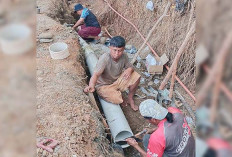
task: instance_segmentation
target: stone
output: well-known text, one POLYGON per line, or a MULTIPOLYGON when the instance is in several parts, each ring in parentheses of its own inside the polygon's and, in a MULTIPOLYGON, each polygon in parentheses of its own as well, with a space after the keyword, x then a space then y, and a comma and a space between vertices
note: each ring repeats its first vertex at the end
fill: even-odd
POLYGON ((47 151, 45 149, 42 154, 42 157, 46 157, 47 155, 47 151))
POLYGON ((149 83, 148 81, 148 86, 152 86, 153 84, 153 82, 151 80, 149 83))
POLYGON ((53 39, 40 39, 39 42, 42 43, 49 43, 53 41, 53 39))
POLYGON ((182 105, 181 101, 175 100, 175 104, 178 108, 182 106, 183 104, 182 105))
POLYGON ((160 79, 154 79, 154 83, 157 85, 158 85, 160 81, 158 80, 160 79))
POLYGON ((126 44, 125 49, 129 49, 127 50, 132 49, 132 45, 127 45, 126 44))
POLYGON ((145 84, 145 78, 142 77, 140 80, 140 84, 145 84))
POLYGON ((105 44, 106 40, 106 37, 101 37, 100 39, 100 43, 103 44, 105 44))
POLYGON ((41 39, 52 39, 53 38, 53 34, 49 32, 45 32, 47 33, 41 33, 38 38, 41 39))
POLYGON ((72 114, 68 114, 67 117, 68 120, 72 119, 72 114))
POLYGON ((141 63, 138 62, 136 66, 137 69, 138 67, 138 70, 141 66, 141 63))
POLYGON ((39 81, 43 80, 43 78, 39 77, 36 79, 39 81))
POLYGON ((44 72, 43 70, 37 70, 37 75, 41 75, 45 73, 44 72))

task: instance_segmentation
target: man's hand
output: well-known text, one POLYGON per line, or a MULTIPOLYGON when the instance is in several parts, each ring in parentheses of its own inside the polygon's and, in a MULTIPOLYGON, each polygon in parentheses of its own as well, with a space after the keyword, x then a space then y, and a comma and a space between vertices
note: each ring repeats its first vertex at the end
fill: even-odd
POLYGON ((95 88, 91 86, 87 86, 84 90, 85 93, 90 93, 88 92, 93 93, 95 90, 95 88))
POLYGON ((126 80, 130 78, 133 71, 133 69, 131 68, 126 69, 123 73, 123 78, 126 80))
POLYGON ((134 138, 127 138, 126 140, 128 144, 134 147, 136 147, 138 144, 134 138))

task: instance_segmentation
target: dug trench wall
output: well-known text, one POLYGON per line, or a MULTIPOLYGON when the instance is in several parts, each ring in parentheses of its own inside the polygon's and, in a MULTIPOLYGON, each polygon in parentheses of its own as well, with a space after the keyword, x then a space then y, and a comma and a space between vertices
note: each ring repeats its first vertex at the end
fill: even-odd
POLYGON ((61 143, 55 148, 53 153, 49 153, 41 148, 37 148, 37 156, 63 156, 61 157, 70 156, 74 157, 85 156, 112 156, 109 154, 110 150, 103 125, 100 120, 100 114, 89 101, 89 99, 87 95, 83 93, 83 89, 86 85, 86 73, 81 63, 83 58, 80 52, 80 47, 77 38, 72 34, 68 28, 61 25, 57 22, 45 15, 38 14, 37 17, 37 37, 43 33, 48 33, 53 34, 53 42, 47 43, 42 43, 37 40, 37 54, 36 58, 37 64, 37 113, 36 111, 37 121, 36 125, 37 131, 37 142, 45 138, 51 138, 59 141, 61 143), (65 42, 68 46, 70 56, 62 60, 53 60, 50 55, 48 49, 51 44, 58 41, 61 42, 65 42))
MULTIPOLYGON (((189 1, 185 5, 185 9, 182 14, 175 10, 175 1, 171 1, 171 5, 167 13, 167 14, 156 28, 148 41, 159 56, 166 53, 170 61, 167 65, 170 66, 186 35, 192 24, 195 20, 195 0, 189 1)), ((135 25, 145 38, 146 38, 149 32, 163 13, 168 2, 168 0, 158 1, 153 1, 155 6, 153 11, 146 9, 146 5, 148 1, 134 0, 108 0, 109 4, 119 13, 125 17, 135 25)), ((102 26, 107 28, 112 36, 119 35, 124 36, 127 40, 128 44, 134 45, 138 50, 143 43, 143 40, 133 27, 127 22, 119 16, 102 0, 98 0, 89 2, 90 8, 96 13, 99 20, 102 26)), ((196 43, 196 35, 192 36, 185 49, 184 54, 180 57, 179 65, 177 70, 177 74, 186 86, 194 93, 195 91, 195 69, 194 62, 196 43)))

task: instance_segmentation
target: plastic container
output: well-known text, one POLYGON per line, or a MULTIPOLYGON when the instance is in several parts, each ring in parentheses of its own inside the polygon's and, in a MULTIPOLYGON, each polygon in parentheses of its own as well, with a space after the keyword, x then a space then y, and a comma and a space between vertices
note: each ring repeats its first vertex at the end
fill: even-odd
POLYGON ((21 54, 27 52, 33 48, 34 44, 31 28, 26 25, 22 24, 10 24, 8 25, 7 25, 3 28, 0 31, 0 46, 2 50, 3 53, 8 54, 21 54))
POLYGON ((68 45, 66 43, 60 42, 58 42, 53 44, 49 47, 49 51, 52 59, 64 59, 68 57, 70 55, 68 49, 68 45))

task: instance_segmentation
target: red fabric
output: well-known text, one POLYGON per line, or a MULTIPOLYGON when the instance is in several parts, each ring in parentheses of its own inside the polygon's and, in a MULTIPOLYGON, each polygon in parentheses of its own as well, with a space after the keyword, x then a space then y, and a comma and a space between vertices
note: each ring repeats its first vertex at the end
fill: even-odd
POLYGON ((210 147, 216 150, 225 149, 227 149, 232 150, 232 146, 227 142, 221 139, 217 138, 212 138, 207 141, 207 142, 209 146, 210 147))
POLYGON ((168 113, 169 112, 173 114, 178 113, 183 113, 177 108, 173 107, 169 107, 168 109, 168 113))
POLYGON ((90 36, 98 36, 100 34, 101 30, 101 28, 93 27, 86 27, 85 25, 81 25, 81 30, 78 31, 79 36, 81 36, 83 38, 88 38, 90 36))
POLYGON ((153 133, 152 133, 150 138, 149 141, 147 152, 147 157, 162 157, 165 149, 165 143, 166 145, 165 141, 164 128, 164 122, 167 120, 165 119, 161 121, 158 125, 158 129, 153 133))

